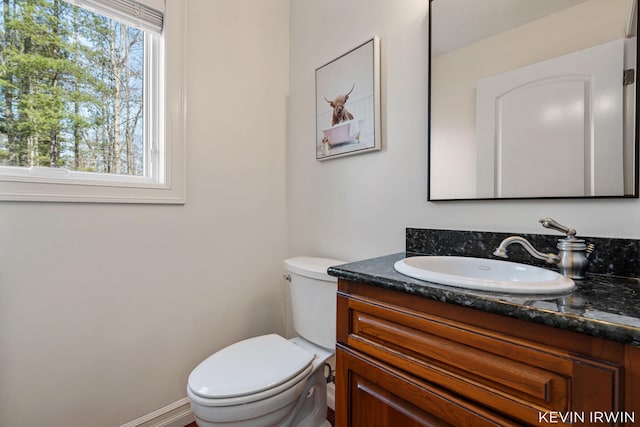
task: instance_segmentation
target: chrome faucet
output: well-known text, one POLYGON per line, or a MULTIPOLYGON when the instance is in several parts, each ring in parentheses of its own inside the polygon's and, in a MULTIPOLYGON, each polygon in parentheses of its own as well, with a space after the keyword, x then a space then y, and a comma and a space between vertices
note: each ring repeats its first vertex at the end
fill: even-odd
POLYGON ((493 254, 503 258, 508 258, 506 249, 510 245, 516 243, 524 247, 525 250, 534 257, 545 261, 550 264, 554 264, 558 266, 560 273, 572 279, 584 279, 586 270, 588 265, 588 258, 595 248, 593 244, 586 245, 584 240, 576 238, 576 230, 572 228, 561 225, 551 218, 545 218, 539 220, 543 227, 556 230, 566 234, 565 238, 559 239, 557 247, 559 251, 558 255, 551 253, 541 253, 534 248, 529 241, 519 236, 512 236, 503 240, 493 254))

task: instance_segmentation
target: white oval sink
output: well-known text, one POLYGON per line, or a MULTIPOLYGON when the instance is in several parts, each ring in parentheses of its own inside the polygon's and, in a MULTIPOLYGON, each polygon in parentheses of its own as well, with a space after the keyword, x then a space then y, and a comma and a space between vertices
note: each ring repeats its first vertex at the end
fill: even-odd
POLYGON ((535 293, 560 293, 569 291, 575 288, 574 281, 554 271, 532 266, 506 261, 467 257, 445 256, 417 256, 402 259, 394 264, 395 270, 405 275, 418 279, 435 283, 470 289, 508 293, 530 294, 535 293))

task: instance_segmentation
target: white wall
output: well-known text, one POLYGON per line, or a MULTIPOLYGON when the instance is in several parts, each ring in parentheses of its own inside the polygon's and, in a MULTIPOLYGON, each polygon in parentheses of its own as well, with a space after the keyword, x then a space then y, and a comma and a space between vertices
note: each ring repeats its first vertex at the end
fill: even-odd
POLYGON ((62 426, 111 427, 121 425, 185 397, 186 378, 192 368, 215 350, 236 340, 257 334, 284 330, 284 284, 281 265, 286 254, 285 181, 286 98, 288 87, 288 1, 233 1, 188 0, 187 82, 188 124, 187 157, 188 201, 185 206, 94 205, 42 203, 1 203, 0 211, 0 425, 13 427, 62 426), (258 254, 247 267, 247 255, 258 254))
POLYGON ((574 227, 583 235, 640 238, 640 202, 635 199, 566 200, 435 202, 426 202, 426 153, 428 0, 355 0, 348 2, 329 0, 318 2, 291 0, 290 96, 289 101, 287 154, 287 176, 289 252, 325 255, 347 260, 354 260, 403 251, 405 227, 443 228, 514 232, 544 232, 536 220, 549 215, 562 223, 574 227), (314 121, 314 69, 356 46, 374 35, 380 36, 382 63, 382 105, 383 151, 322 162, 315 161, 313 149, 314 121))

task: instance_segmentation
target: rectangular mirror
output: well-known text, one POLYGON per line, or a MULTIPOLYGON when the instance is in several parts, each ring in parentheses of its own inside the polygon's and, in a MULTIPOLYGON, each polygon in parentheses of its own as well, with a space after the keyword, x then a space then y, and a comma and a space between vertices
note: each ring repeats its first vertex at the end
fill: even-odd
POLYGON ((431 0, 429 14, 429 200, 614 197, 638 197, 638 153, 636 68, 638 53, 636 38, 638 15, 637 0, 431 0))

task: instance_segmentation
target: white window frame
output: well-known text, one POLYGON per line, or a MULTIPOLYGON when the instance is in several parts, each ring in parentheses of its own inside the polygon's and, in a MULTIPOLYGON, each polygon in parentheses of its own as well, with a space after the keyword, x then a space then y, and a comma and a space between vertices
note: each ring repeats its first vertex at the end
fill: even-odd
MULTIPOLYGON (((144 122, 145 132, 151 132, 147 140, 153 145, 146 150, 145 167, 146 176, 135 176, 73 171, 61 168, 0 166, 0 201, 86 202, 107 203, 140 203, 185 204, 185 133, 186 129, 185 78, 185 14, 186 0, 166 0, 163 35, 159 37, 145 37, 145 67, 148 59, 160 65, 152 70, 158 74, 150 80, 157 82, 157 87, 145 91, 145 115, 156 114, 159 119, 156 127, 147 116, 144 122)), ((145 80, 148 76, 145 68, 145 80)))

